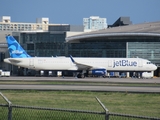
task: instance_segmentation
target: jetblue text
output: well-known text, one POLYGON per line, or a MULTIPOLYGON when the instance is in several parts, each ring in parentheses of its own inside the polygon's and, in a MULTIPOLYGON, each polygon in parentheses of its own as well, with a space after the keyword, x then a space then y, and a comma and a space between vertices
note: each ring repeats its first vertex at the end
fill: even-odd
POLYGON ((137 66, 137 62, 135 61, 124 60, 120 60, 116 61, 114 59, 113 68, 119 66, 135 66, 133 67, 137 66))

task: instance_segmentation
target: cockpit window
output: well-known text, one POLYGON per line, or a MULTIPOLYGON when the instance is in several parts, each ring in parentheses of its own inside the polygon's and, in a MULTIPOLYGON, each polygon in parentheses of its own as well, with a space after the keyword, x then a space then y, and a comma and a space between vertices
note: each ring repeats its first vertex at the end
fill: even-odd
POLYGON ((147 62, 147 64, 153 64, 151 62, 147 62))

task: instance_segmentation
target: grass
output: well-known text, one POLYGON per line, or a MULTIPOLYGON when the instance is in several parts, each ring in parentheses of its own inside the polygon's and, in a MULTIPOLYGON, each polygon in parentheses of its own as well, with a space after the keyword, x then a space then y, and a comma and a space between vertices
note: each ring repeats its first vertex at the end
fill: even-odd
POLYGON ((27 84, 26 85, 30 84, 39 85, 63 85, 61 84, 66 85, 92 85, 107 86, 151 86, 151 87, 153 86, 160 87, 160 83, 120 83, 104 82, 88 82, 88 81, 86 82, 82 81, 84 82, 78 81, 74 82, 68 81, 32 81, 34 80, 30 81, 26 81, 20 80, 22 81, 15 81, 17 80, 13 81, 14 80, 10 81, 9 80, 5 81, 0 81, 1 86, 2 85, 5 84, 12 85, 16 84, 17 85, 23 85, 27 84))
MULTIPOLYGON (((143 93, 145 94, 139 93, 134 93, 104 92, 100 92, 78 91, 48 91, 26 90, 1 90, 2 93, 15 105, 29 106, 46 107, 52 108, 73 109, 77 110, 98 111, 104 111, 95 98, 98 97, 101 101, 111 113, 118 113, 135 115, 155 117, 160 117, 160 94, 156 93, 151 94, 143 93)), ((50 111, 39 110, 23 109, 14 108, 13 113, 13 119, 37 120, 46 118, 51 119, 53 118, 57 120, 62 120, 67 118, 69 120, 80 120, 82 119, 87 120, 91 120, 96 119, 94 120, 104 119, 104 116, 85 114, 78 113, 78 117, 76 113, 61 112, 55 111, 54 114, 50 111)), ((86 82, 78 81, 74 82, 70 81, 23 81, 25 80, 18 81, 16 80, 12 81, 7 80, 3 81, 0 81, 0 84, 9 84, 13 85, 16 84, 20 85, 31 84, 44 85, 42 84, 49 85, 63 84, 70 85, 91 85, 114 86, 153 86, 160 87, 160 84, 151 83, 147 84, 143 83, 140 84, 136 83, 120 83, 98 82, 86 82)), ((0 106, 0 119, 7 119, 8 109, 0 106)), ((7 104, 4 99, 0 96, 0 103, 7 104)), ((111 116, 110 119, 125 119, 123 118, 118 118, 111 116)))
MULTIPOLYGON (((103 111, 102 107, 101 107, 97 101, 96 102, 95 96, 97 96, 110 112, 120 113, 127 114, 145 116, 160 117, 160 104, 159 106, 160 100, 160 94, 149 94, 145 93, 143 94, 133 93, 129 93, 109 92, 97 92, 77 91, 46 91, 26 90, 17 91, 15 90, 3 90, 2 93, 14 104, 30 106, 46 107, 55 108, 73 109, 82 110, 99 111, 103 111)), ((5 102, 1 97, 0 99, 0 103, 5 103, 5 102)))

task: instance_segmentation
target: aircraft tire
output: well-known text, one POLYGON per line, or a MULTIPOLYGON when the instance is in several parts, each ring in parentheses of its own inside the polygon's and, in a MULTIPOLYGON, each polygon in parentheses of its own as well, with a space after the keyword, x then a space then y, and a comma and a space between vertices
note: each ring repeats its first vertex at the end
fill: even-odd
POLYGON ((83 74, 81 74, 81 78, 85 78, 85 75, 83 74))
POLYGON ((104 78, 106 78, 105 74, 103 77, 104 78))

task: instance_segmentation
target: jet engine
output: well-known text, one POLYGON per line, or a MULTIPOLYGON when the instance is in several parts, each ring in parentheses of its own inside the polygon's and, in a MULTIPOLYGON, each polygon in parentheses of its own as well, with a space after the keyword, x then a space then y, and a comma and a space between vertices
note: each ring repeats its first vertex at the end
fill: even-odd
POLYGON ((88 74, 91 75, 104 76, 105 77, 107 73, 107 70, 104 68, 95 68, 97 69, 93 69, 89 70, 88 74))

